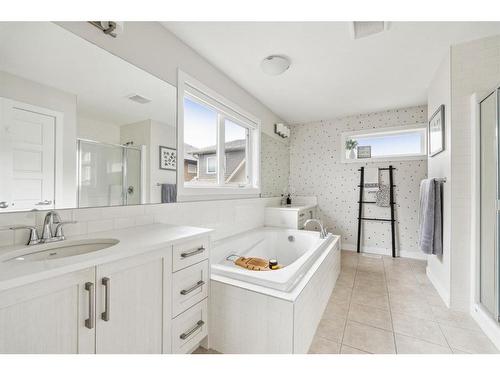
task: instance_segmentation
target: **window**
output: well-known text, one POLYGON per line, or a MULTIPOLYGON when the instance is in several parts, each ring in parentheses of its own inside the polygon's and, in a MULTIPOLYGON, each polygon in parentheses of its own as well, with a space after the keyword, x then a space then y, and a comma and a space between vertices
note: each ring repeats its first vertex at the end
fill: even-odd
POLYGON ((179 128, 178 135, 179 153, 184 155, 184 165, 190 174, 189 165, 198 165, 196 176, 189 177, 178 167, 179 189, 179 194, 181 201, 183 196, 204 196, 208 194, 240 195, 245 194, 251 196, 257 195, 260 191, 259 186, 260 165, 259 160, 260 134, 260 125, 259 121, 205 86, 184 73, 179 72, 179 85, 178 89, 179 99, 179 128))
POLYGON ((197 174, 197 164, 190 164, 186 165, 188 166, 188 173, 191 174, 197 174))
POLYGON ((206 158, 206 173, 209 174, 215 174, 216 172, 216 164, 217 160, 215 156, 211 156, 206 158))
POLYGON ((342 146, 342 162, 363 162, 387 160, 400 160, 423 159, 427 158, 427 129, 425 124, 417 124, 409 126, 393 128, 374 129, 347 133, 343 133, 341 138, 342 146))

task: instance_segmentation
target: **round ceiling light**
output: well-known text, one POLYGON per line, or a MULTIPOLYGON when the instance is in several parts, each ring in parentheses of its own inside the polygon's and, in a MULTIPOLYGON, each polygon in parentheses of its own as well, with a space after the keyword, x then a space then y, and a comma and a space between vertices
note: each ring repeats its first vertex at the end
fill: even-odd
POLYGON ((261 68, 266 74, 271 75, 278 75, 284 72, 290 67, 291 63, 289 58, 282 56, 271 55, 263 59, 261 63, 261 68))

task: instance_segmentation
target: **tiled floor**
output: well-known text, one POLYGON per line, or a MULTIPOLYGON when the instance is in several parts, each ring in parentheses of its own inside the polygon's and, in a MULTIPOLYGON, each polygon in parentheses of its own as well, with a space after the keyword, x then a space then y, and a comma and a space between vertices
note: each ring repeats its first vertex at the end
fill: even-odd
POLYGON ((317 331, 310 350, 311 353, 363 354, 370 353, 426 354, 477 353, 497 353, 496 349, 468 314, 447 309, 425 274, 425 262, 405 258, 377 257, 362 255, 353 252, 342 251, 342 271, 317 331))

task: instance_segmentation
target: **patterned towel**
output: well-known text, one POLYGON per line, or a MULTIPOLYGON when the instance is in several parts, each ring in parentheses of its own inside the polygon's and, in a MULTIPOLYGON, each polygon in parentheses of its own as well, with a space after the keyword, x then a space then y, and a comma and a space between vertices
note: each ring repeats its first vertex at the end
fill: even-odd
POLYGON ((389 207, 390 205, 390 189, 389 185, 384 184, 380 184, 379 189, 376 193, 376 205, 380 207, 389 207))

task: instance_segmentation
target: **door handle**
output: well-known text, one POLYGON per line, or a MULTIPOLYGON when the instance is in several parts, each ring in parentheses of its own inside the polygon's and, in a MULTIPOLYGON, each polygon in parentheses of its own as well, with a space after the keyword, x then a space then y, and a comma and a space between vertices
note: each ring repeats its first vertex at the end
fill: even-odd
POLYGON ((0 208, 4 209, 9 207, 9 204, 5 201, 1 201, 0 204, 0 208))
POLYGON ((89 306, 88 317, 85 321, 85 327, 89 329, 93 329, 94 327, 95 315, 95 290, 94 283, 90 282, 86 282, 85 284, 85 288, 89 293, 89 306))
POLYGON ((103 277, 101 281, 105 288, 105 307, 104 312, 101 313, 101 319, 105 321, 109 321, 110 317, 110 278, 106 277, 103 277))
POLYGON ((203 286, 206 283, 202 280, 200 280, 193 286, 188 289, 184 289, 180 291, 181 296, 182 295, 186 295, 203 286))

